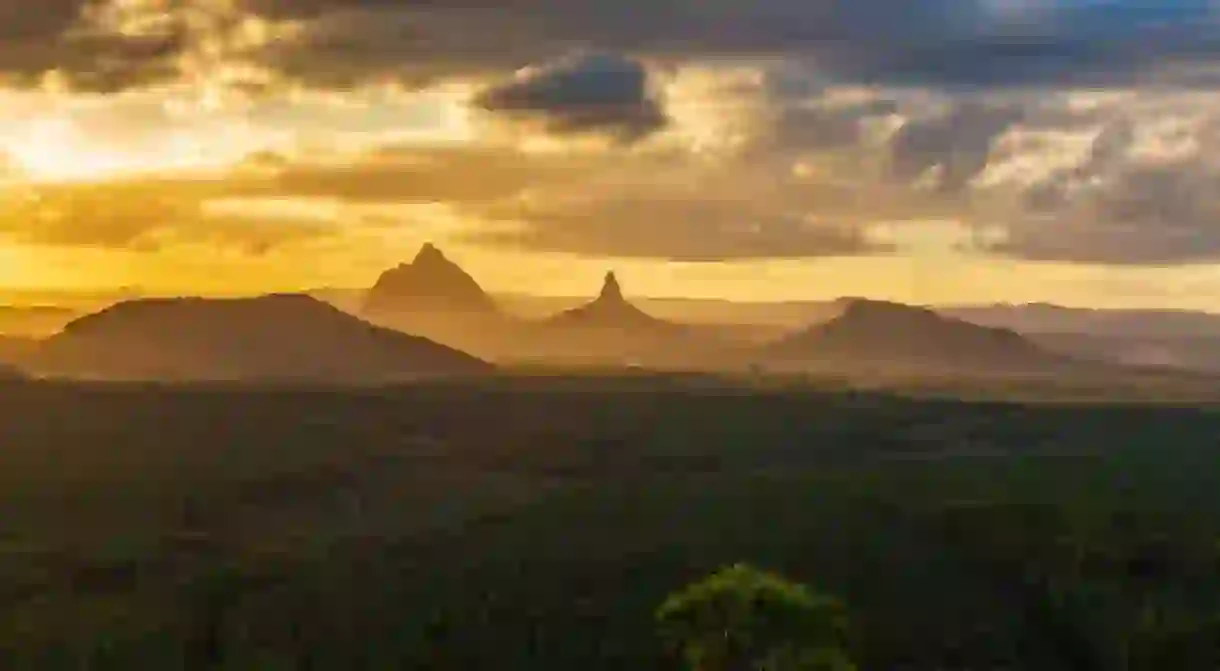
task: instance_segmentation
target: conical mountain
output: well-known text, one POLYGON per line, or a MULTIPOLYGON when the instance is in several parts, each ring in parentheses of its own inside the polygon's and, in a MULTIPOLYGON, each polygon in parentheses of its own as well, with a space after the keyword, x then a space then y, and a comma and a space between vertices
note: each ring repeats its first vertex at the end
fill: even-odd
POLYGON ((383 273, 366 295, 364 311, 369 314, 398 314, 418 312, 429 313, 479 314, 497 312, 495 303, 474 278, 447 257, 431 243, 426 243, 411 263, 402 264, 383 273))
POLYGON ((274 295, 247 299, 144 299, 124 302, 70 323, 61 333, 45 341, 30 359, 30 370, 57 376, 118 379, 221 380, 264 380, 359 383, 379 383, 426 376, 474 374, 491 370, 491 366, 476 358, 433 341, 374 326, 311 297, 298 295, 274 295))
POLYGON ((652 317, 629 302, 625 297, 621 286, 615 273, 611 271, 606 274, 601 291, 595 300, 578 307, 564 312, 549 320, 549 325, 596 329, 654 329, 671 326, 668 322, 652 317))
POLYGON ((625 304, 626 302, 621 286, 614 271, 609 271, 606 275, 600 292, 597 301, 607 304, 625 304))
POLYGON ((984 327, 941 315, 929 309, 890 302, 861 299, 840 300, 841 311, 837 316, 789 336, 765 349, 768 358, 793 362, 828 364, 849 368, 859 365, 888 366, 905 369, 953 370, 972 373, 1038 371, 1061 367, 1072 361, 1042 349, 1012 330, 984 327))

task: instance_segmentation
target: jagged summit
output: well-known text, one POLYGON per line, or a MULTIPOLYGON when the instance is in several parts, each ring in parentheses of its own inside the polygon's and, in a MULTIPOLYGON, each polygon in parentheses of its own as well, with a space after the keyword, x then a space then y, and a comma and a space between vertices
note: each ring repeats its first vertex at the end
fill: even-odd
POLYGON ((626 303, 621 286, 614 271, 610 271, 606 274, 602 288, 597 299, 598 302, 609 303, 626 303))
POLYGON ((434 263, 449 263, 443 252, 432 243, 427 241, 421 248, 414 260, 412 264, 423 265, 434 263))
POLYGON ((473 278, 455 263, 450 260, 433 243, 425 243, 412 262, 402 264, 383 273, 366 297, 365 312, 390 314, 395 313, 430 312, 483 313, 496 311, 495 303, 473 278))
POLYGON ((432 274, 433 279, 447 279, 455 282, 459 276, 473 280, 462 268, 452 261, 437 247, 433 243, 429 242, 423 245, 410 264, 400 264, 398 268, 413 267, 419 272, 432 274))
POLYGON ((551 320, 551 324, 577 326, 591 328, 648 328, 667 324, 647 314, 629 302, 625 297, 620 283, 615 273, 611 271, 606 274, 602 287, 596 299, 584 305, 562 313, 551 320))

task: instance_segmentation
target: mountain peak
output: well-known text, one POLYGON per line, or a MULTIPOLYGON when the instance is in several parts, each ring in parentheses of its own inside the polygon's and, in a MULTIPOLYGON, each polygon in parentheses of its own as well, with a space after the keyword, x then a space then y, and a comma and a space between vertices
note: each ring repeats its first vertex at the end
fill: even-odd
POLYGON ((402 264, 382 274, 366 298, 366 311, 391 313, 426 312, 442 313, 447 312, 474 313, 494 312, 496 308, 492 300, 474 279, 430 242, 423 245, 412 262, 402 264))
POLYGON ((439 263, 452 264, 445 256, 444 253, 431 242, 428 242, 423 245, 411 265, 425 265, 439 263))
POLYGON ((596 299, 581 306, 563 313, 552 320, 553 323, 565 323, 596 327, 639 327, 648 328, 664 325, 663 321, 654 318, 642 311, 626 299, 615 272, 609 271, 605 276, 601 290, 596 299))
POLYGON ((1045 369, 1064 364, 1060 358, 1044 351, 1013 331, 983 327, 940 314, 926 307, 868 299, 841 299, 842 312, 836 317, 791 335, 770 348, 772 353, 784 359, 818 361, 850 367, 862 363, 895 367, 911 366, 937 370, 964 369, 974 372, 1045 369))
POLYGON ((621 303, 626 302, 619 282, 614 271, 608 271, 605 277, 601 291, 597 300, 603 302, 621 303))
POLYGON ((941 321, 945 319, 928 308, 889 301, 860 298, 843 299, 841 306, 842 312, 839 319, 847 321, 854 321, 861 320, 865 321, 893 319, 898 320, 907 320, 916 319, 941 321))

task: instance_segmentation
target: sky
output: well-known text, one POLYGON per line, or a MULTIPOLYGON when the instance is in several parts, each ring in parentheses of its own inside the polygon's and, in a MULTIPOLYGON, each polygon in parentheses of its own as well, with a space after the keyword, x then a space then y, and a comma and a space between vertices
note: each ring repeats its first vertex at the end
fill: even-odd
POLYGON ((1050 302, 1094 307, 1220 308, 1220 2, 1202 0, 502 0, 43 0, 0 0, 0 297, 36 290, 220 294, 364 286, 432 240, 491 290, 552 295, 592 295, 607 268, 617 269, 628 293, 762 301, 868 296, 920 303, 1050 302))

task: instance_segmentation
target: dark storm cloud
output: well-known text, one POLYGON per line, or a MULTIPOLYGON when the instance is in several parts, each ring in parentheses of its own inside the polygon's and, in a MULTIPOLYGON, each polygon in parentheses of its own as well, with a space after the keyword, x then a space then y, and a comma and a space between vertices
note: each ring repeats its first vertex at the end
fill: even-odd
POLYGON ((56 38, 63 33, 73 24, 87 0, 45 0, 38 2, 36 10, 32 12, 32 4, 26 0, 0 0, 0 40, 6 43, 27 41, 35 43, 56 38))
POLYGON ((123 35, 82 30, 82 12, 90 3, 85 0, 49 0, 32 3, 22 0, 0 0, 0 83, 36 84, 46 72, 56 71, 74 86, 87 90, 105 92, 117 91, 174 76, 177 71, 173 61, 183 46, 183 35, 170 32, 154 35, 123 35))
POLYGON ((50 0, 39 4, 37 11, 30 11, 30 3, 24 0, 0 0, 0 84, 5 80, 23 81, 34 79, 44 72, 55 67, 62 55, 58 53, 58 43, 61 37, 75 21, 86 0, 50 0))
MULTIPOLYGON (((375 77, 425 78, 447 74, 505 72, 584 48, 676 58, 779 56, 805 62, 841 80, 979 87, 1015 84, 1101 83, 1121 81, 1169 66, 1213 63, 1220 52, 1220 41, 1210 0, 1070 2, 1055 0, 1003 3, 966 0, 507 0, 497 3, 471 0, 243 0, 238 10, 267 18, 301 21, 306 31, 295 39, 277 40, 249 56, 305 80, 334 85, 375 77)), ((29 78, 52 68, 95 88, 114 89, 146 82, 169 72, 167 54, 179 46, 172 35, 153 38, 116 35, 82 41, 69 36, 86 0, 0 0, 0 69, 10 78, 29 78)), ((1216 77, 1195 71, 1187 85, 1214 85, 1216 77)), ((170 5, 180 10, 205 0, 184 0, 170 5)))
POLYGON ((800 60, 842 79, 883 83, 907 83, 974 87, 1072 82, 1095 84, 1120 81, 1170 65, 1212 62, 1220 52, 1220 39, 1209 0, 1182 0, 1154 3, 1143 0, 1113 0, 1082 5, 1053 0, 1001 4, 979 0, 665 0, 511 0, 493 5, 472 0, 372 0, 249 0, 250 8, 272 16, 307 20, 311 28, 302 42, 280 49, 273 59, 301 76, 322 78, 373 72, 407 72, 423 76, 432 67, 438 72, 510 70, 584 47, 665 57, 778 56, 800 60))
POLYGON ((561 133, 594 131, 610 133, 628 141, 638 139, 662 128, 668 121, 649 80, 648 70, 639 62, 614 55, 590 54, 526 72, 504 83, 491 87, 479 96, 476 103, 484 109, 509 115, 542 120, 550 130, 561 133))

